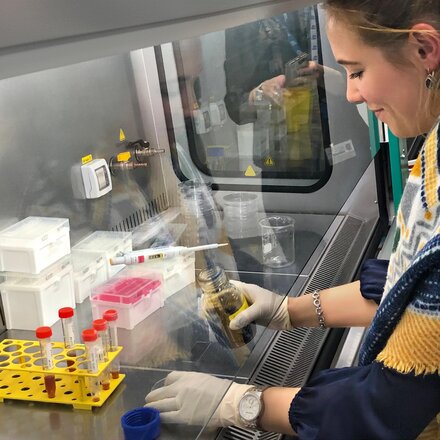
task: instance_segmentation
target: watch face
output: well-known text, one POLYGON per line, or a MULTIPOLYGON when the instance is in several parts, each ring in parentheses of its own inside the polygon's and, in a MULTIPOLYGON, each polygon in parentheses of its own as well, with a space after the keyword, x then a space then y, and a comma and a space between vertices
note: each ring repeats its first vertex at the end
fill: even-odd
POLYGON ((252 421, 256 420, 259 415, 261 407, 261 403, 259 397, 253 394, 245 394, 242 398, 239 404, 239 413, 242 419, 246 421, 252 421))

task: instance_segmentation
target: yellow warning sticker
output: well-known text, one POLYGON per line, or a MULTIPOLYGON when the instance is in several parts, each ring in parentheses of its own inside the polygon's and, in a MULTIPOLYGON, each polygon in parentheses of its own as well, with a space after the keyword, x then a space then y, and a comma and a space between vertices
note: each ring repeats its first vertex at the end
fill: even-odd
POLYGON ((119 131, 119 142, 122 142, 126 140, 126 137, 124 132, 121 128, 119 131))
POLYGON ((82 157, 81 161, 83 165, 88 163, 92 161, 93 159, 92 155, 90 153, 89 155, 82 157))
POLYGON ((274 162, 272 158, 269 156, 264 160, 264 164, 267 166, 274 166, 274 162))
POLYGON ((245 172, 245 176, 249 177, 253 177, 257 175, 256 174, 254 170, 251 165, 249 165, 246 170, 245 172))

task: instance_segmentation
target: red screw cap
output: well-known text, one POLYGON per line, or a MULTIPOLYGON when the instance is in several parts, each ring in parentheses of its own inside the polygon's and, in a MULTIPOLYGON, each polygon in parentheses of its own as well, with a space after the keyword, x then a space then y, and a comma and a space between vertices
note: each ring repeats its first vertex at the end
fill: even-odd
POLYGON ((52 336, 52 330, 50 327, 42 326, 43 327, 38 327, 36 330, 36 337, 39 339, 43 339, 48 338, 52 336))
POLYGON ((74 313, 74 309, 70 307, 63 307, 65 308, 60 308, 58 312, 59 318, 68 318, 73 317, 74 313))
POLYGON ((84 342, 91 342, 96 341, 98 336, 96 330, 94 329, 86 329, 82 331, 82 338, 84 342))
POLYGON ((104 319, 97 319, 93 321, 93 328, 97 331, 103 331, 107 329, 107 321, 104 319))
POLYGON ((118 318, 118 314, 117 310, 112 309, 106 310, 103 315, 103 318, 107 321, 116 321, 118 318))

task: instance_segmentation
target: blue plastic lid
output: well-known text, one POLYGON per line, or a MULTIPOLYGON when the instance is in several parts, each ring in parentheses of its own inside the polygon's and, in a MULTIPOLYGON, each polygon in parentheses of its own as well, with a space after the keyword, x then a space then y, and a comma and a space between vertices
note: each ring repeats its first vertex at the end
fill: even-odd
POLYGON ((140 407, 126 412, 121 418, 121 424, 124 434, 125 440, 156 440, 160 435, 160 413, 157 409, 149 407, 140 407))

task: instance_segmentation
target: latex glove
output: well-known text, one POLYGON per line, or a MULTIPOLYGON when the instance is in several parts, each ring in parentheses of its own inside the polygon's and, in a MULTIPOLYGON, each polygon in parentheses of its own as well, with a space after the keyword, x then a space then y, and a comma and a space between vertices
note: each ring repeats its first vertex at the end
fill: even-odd
POLYGON ((279 330, 288 330, 293 328, 288 311, 288 298, 282 296, 253 284, 249 284, 234 280, 231 280, 244 294, 250 306, 231 320, 229 325, 232 330, 240 329, 253 322, 260 324, 272 329, 279 330))
POLYGON ((164 386, 149 393, 145 399, 147 407, 153 407, 159 410, 162 423, 176 423, 215 427, 224 427, 233 425, 241 426, 241 421, 238 414, 238 404, 243 394, 253 386, 233 383, 232 381, 215 377, 204 373, 173 371, 166 377, 164 386))
POLYGON ((250 104, 255 104, 255 102, 260 100, 266 98, 279 105, 282 105, 283 101, 283 90, 285 83, 285 75, 279 75, 263 82, 257 87, 252 90, 249 95, 248 99, 250 104))

